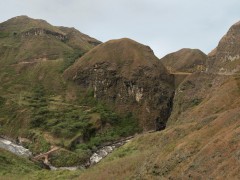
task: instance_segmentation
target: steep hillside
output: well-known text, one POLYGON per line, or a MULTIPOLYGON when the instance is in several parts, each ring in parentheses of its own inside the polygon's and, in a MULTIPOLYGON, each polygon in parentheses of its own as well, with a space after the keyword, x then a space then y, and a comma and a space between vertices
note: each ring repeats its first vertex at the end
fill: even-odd
POLYGON ((162 58, 161 61, 167 68, 170 72, 174 73, 179 72, 185 72, 189 73, 198 72, 204 71, 206 68, 206 63, 207 55, 206 55, 201 51, 197 49, 189 49, 185 48, 175 52, 171 53, 162 58))
MULTIPOLYGON (((229 76, 200 73, 189 75, 189 77, 178 87, 174 101, 173 113, 171 116, 166 129, 159 132, 148 133, 139 135, 123 146, 115 151, 100 163, 89 169, 77 172, 75 174, 71 173, 67 174, 58 172, 60 176, 66 174, 65 178, 78 179, 87 179, 91 180, 96 179, 183 179, 239 179, 240 164, 239 160, 240 136, 240 116, 239 112, 240 102, 239 98, 235 98, 240 95, 240 80, 239 76, 229 76)), ((33 178, 40 177, 54 178, 58 175, 49 172, 42 171, 25 175, 33 178)))
MULTIPOLYGON (((79 179, 172 179, 240 179, 239 171, 240 171, 239 151, 240 147, 240 98, 240 78, 238 74, 231 75, 225 72, 225 75, 218 71, 218 67, 211 66, 207 69, 214 73, 199 72, 191 74, 176 88, 173 103, 173 107, 171 115, 167 123, 166 129, 160 132, 148 133, 140 135, 113 153, 102 162, 91 169, 87 170, 80 175, 79 179)), ((236 33, 231 40, 229 51, 221 51, 225 55, 237 52, 238 42, 238 37, 236 33)), ((213 65, 222 64, 221 58, 217 58, 213 61, 213 65)), ((210 54, 217 57, 218 48, 210 54)), ((224 62, 237 62, 237 57, 233 61, 227 60, 224 62)), ((221 48, 228 48, 227 44, 221 48)))
POLYGON ((40 170, 38 166, 26 159, 21 158, 0 149, 0 178, 11 179, 88 179, 92 180, 99 179, 222 179, 240 179, 240 95, 239 54, 239 23, 232 26, 226 36, 222 38, 217 48, 208 55, 206 71, 203 72, 206 56, 197 50, 184 49, 163 58, 176 68, 171 75, 155 55, 149 47, 128 39, 112 40, 97 46, 100 42, 80 33, 73 28, 55 27, 44 21, 31 19, 26 17, 18 17, 0 24, 0 135, 8 136, 19 140, 36 155, 54 149, 47 159, 55 166, 72 166, 85 164, 93 152, 103 146, 130 136, 134 136, 127 143, 114 151, 99 163, 87 169, 83 169, 72 172, 40 170), (44 45, 33 47, 31 43, 42 42, 47 43, 46 38, 52 43, 52 48, 44 50, 44 45), (39 31, 27 31, 33 27, 43 29, 39 31), (182 77, 177 77, 178 72, 183 71, 182 77), (55 56, 51 56, 53 51, 55 56), (177 63, 175 67, 175 58, 177 63))
MULTIPOLYGON (((56 27, 51 25, 45 21, 33 19, 25 16, 18 16, 0 24, 0 79, 1 83, 0 90, 0 135, 8 136, 14 139, 18 137, 24 137, 28 139, 26 146, 32 150, 34 154, 48 151, 52 145, 61 147, 62 149, 59 154, 64 153, 66 158, 70 157, 76 160, 69 162, 76 165, 77 159, 86 159, 84 155, 89 156, 89 153, 80 152, 81 156, 68 150, 74 150, 76 141, 83 138, 88 141, 92 134, 87 136, 85 134, 93 131, 94 122, 100 120, 100 115, 97 111, 98 107, 91 111, 91 107, 86 106, 83 102, 80 102, 81 95, 79 95, 78 88, 73 84, 66 81, 62 78, 62 72, 73 63, 78 58, 92 48, 99 44, 100 42, 90 37, 70 28, 56 27)), ((68 161, 57 159, 62 155, 54 154, 56 164, 59 165, 68 161)), ((95 145, 97 143, 92 143, 91 147, 95 145)))
POLYGON ((25 138, 24 145, 32 151, 34 155, 46 152, 53 148, 59 148, 49 155, 49 161, 55 166, 69 166, 85 164, 94 151, 103 145, 136 134, 144 129, 160 129, 164 127, 170 112, 171 102, 173 91, 171 83, 172 79, 158 60, 153 54, 151 49, 131 40, 125 40, 119 43, 106 43, 99 46, 100 42, 72 28, 50 26, 46 21, 33 19, 21 15, 0 24, 0 78, 1 82, 0 93, 0 135, 20 140, 25 138), (80 73, 78 78, 89 81, 93 78, 97 86, 90 86, 86 88, 85 84, 78 84, 63 78, 63 71, 70 66, 65 75, 76 72, 69 69, 78 67, 80 60, 92 57, 92 61, 84 62, 84 68, 90 68, 80 73), (107 97, 105 92, 106 88, 110 88, 111 92, 107 97), (98 67, 98 60, 94 63, 97 58, 102 58, 98 67), (117 93, 120 87, 124 87, 121 93, 117 93), (93 51, 85 54, 91 47, 93 51), (89 73, 96 72, 92 77, 89 73), (78 62, 74 63, 82 55, 78 62), (140 115, 142 119, 138 121, 140 115))
POLYGON ((101 42, 87 35, 80 32, 74 28, 62 27, 62 26, 57 28, 63 32, 67 34, 65 35, 69 38, 68 39, 66 42, 69 46, 80 49, 84 49, 88 50, 97 45, 101 44, 101 42))
POLYGON ((218 45, 208 56, 208 71, 210 72, 224 74, 228 75, 233 74, 239 73, 240 69, 240 41, 239 42, 240 36, 240 21, 232 26, 226 34, 220 41, 218 45))
POLYGON ((202 73, 189 76, 180 86, 177 91, 174 100, 174 108, 166 129, 160 132, 150 133, 140 135, 124 146, 117 150, 102 162, 91 169, 87 170, 80 175, 79 179, 123 179, 127 178, 132 179, 217 179, 239 179, 240 164, 239 159, 240 137, 240 116, 239 112, 240 102, 239 98, 240 92, 240 85, 239 77, 233 77, 205 74, 202 73))
POLYGON ((122 113, 131 112, 139 119, 140 125, 144 130, 159 129, 163 129, 170 113, 171 105, 171 100, 173 96, 173 79, 158 59, 154 55, 151 49, 130 39, 126 39, 112 40, 98 46, 87 53, 74 64, 64 72, 64 76, 69 80, 74 81, 84 91, 91 91, 96 99, 99 99, 113 106, 117 111, 122 113))

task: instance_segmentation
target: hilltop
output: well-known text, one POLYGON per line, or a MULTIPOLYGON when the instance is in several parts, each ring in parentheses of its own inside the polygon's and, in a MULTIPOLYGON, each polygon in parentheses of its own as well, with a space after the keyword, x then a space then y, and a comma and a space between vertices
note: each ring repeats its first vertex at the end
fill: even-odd
POLYGON ((8 20, 0 24, 0 39, 1 37, 0 47, 1 51, 0 58, 3 59, 8 63, 25 62, 30 62, 43 59, 48 60, 54 60, 60 58, 65 58, 73 54, 83 54, 96 45, 100 44, 101 42, 82 33, 76 30, 67 30, 67 28, 61 28, 51 25, 43 20, 33 19, 26 16, 19 16, 8 20), (72 32, 77 33, 78 37, 76 39, 72 32), (6 52, 10 52, 7 55, 6 52))
POLYGON ((206 63, 207 55, 202 52, 201 50, 195 49, 184 48, 176 52, 171 53, 161 58, 161 62, 166 66, 169 71, 173 73, 180 72, 184 72, 191 73, 196 72, 205 71, 206 67, 206 63))
POLYGON ((169 110, 171 107, 171 100, 173 96, 173 77, 168 72, 149 47, 126 38, 122 38, 124 39, 112 40, 95 47, 83 56, 64 72, 64 76, 68 79, 74 81, 81 88, 87 90, 91 89, 93 91, 94 97, 112 105, 118 112, 131 112, 138 117, 141 127, 145 130, 160 129, 164 128, 167 119, 169 115, 169 110))

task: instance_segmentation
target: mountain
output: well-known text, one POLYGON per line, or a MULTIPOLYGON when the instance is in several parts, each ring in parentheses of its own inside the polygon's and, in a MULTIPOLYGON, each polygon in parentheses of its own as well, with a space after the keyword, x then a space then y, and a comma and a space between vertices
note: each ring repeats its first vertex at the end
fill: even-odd
MULTIPOLYGON (((39 155, 44 162, 49 161, 53 166, 60 167, 86 165, 86 169, 71 171, 60 170, 56 171, 50 171, 41 168, 40 163, 34 163, 28 159, 22 158, 0 148, 0 179, 93 179, 240 179, 240 150, 240 76, 238 72, 239 30, 239 23, 232 26, 226 36, 223 37, 216 49, 207 56, 206 72, 203 65, 199 72, 195 57, 202 57, 201 61, 206 62, 206 56, 198 50, 184 49, 169 55, 168 62, 175 67, 174 71, 169 72, 162 61, 157 58, 149 47, 126 38, 101 43, 95 39, 81 33, 73 28, 55 27, 42 20, 36 20, 26 17, 17 17, 0 24, 0 136, 12 141, 16 140, 31 151, 34 156, 39 155), (99 163, 89 167, 86 163, 92 155, 99 160, 107 154, 109 155, 99 163), (100 158, 96 153, 103 154, 100 158), (48 44, 52 48, 46 48, 48 44)), ((5 147, 8 141, 2 139, 5 147)))
POLYGON ((26 16, 18 16, 0 24, 0 39, 1 37, 0 46, 0 58, 3 59, 9 63, 26 62, 30 62, 42 60, 53 60, 65 57, 75 53, 84 53, 96 45, 101 43, 100 42, 78 31, 73 29, 69 29, 62 27, 61 28, 53 26, 43 20, 33 19, 26 16), (78 38, 75 38, 74 34, 77 34, 78 38))
POLYGON ((0 93, 0 135, 12 139, 26 139, 24 145, 32 151, 34 155, 47 152, 53 147, 59 149, 49 155, 49 162, 55 166, 67 166, 82 165, 86 163, 93 152, 101 146, 127 137, 146 130, 164 129, 169 114, 173 95, 172 82, 173 78, 155 56, 150 48, 128 39, 113 41, 117 43, 103 43, 72 28, 53 26, 45 21, 34 19, 24 16, 18 16, 0 24, 0 78, 1 82, 0 93), (72 77, 76 72, 81 75, 79 79, 84 78, 81 84, 72 77), (95 87, 87 83, 97 83, 95 87), (85 71, 79 72, 84 65, 85 71), (120 87, 123 92, 117 93, 120 87), (104 92, 109 88, 108 95, 104 92), (81 65, 82 59, 85 64, 81 65), (96 72, 96 74, 88 74, 96 72), (98 91, 94 91, 96 87, 98 91))
POLYGON ((99 99, 112 106, 119 112, 125 113, 128 112, 133 112, 138 118, 142 129, 146 130, 159 129, 163 129, 170 113, 171 105, 171 100, 173 96, 173 77, 169 75, 166 69, 154 54, 150 48, 127 38, 122 38, 124 39, 112 40, 102 44, 91 50, 83 56, 64 72, 64 76, 69 80, 73 81, 80 86, 78 87, 89 91, 91 90, 95 98, 99 99))
POLYGON ((205 55, 201 50, 195 49, 191 49, 185 48, 175 52, 171 53, 165 56, 161 59, 161 62, 166 66, 169 71, 174 73, 179 72, 185 72, 190 73, 204 71, 206 68, 206 63, 207 55, 205 55))
POLYGON ((237 23, 229 33, 235 32, 235 36, 232 37, 230 42, 224 45, 220 44, 229 38, 224 36, 218 47, 211 55, 216 57, 212 60, 213 64, 207 64, 208 72, 198 72, 190 74, 176 87, 173 102, 173 107, 165 129, 162 131, 154 133, 147 133, 139 135, 131 141, 114 152, 110 156, 94 167, 80 174, 79 179, 112 179, 116 177, 119 179, 213 179, 240 179, 239 171, 240 171, 239 153, 240 143, 240 112, 240 78, 238 74, 234 73, 219 73, 219 68, 229 63, 238 62, 237 58, 233 61, 227 59, 226 64, 222 63, 221 54, 225 57, 236 57, 239 41, 236 28, 239 24, 237 23), (211 65, 220 65, 215 67, 211 65))
POLYGON ((223 74, 232 74, 239 73, 240 69, 240 51, 239 49, 240 45, 239 41, 240 37, 240 31, 239 33, 240 27, 240 22, 238 22, 232 26, 220 41, 217 47, 210 53, 209 53, 207 62, 208 64, 208 72, 218 73, 223 74))
POLYGON ((95 132, 100 115, 95 108, 95 112, 85 111, 91 108, 87 106, 83 106, 83 102, 79 102, 81 97, 78 92, 78 87, 64 80, 62 76, 63 71, 89 50, 101 43, 101 42, 84 34, 73 28, 59 27, 54 26, 43 20, 33 19, 26 16, 19 16, 8 20, 0 24, 0 79, 1 83, 0 92, 0 136, 4 135, 12 139, 23 138, 29 139, 25 145, 32 150, 34 155, 50 150, 51 146, 59 146, 60 150, 55 153, 54 158, 55 165, 68 162, 61 159, 63 153, 65 158, 70 156, 75 161, 68 161, 72 164, 80 163, 82 159, 85 159, 91 154, 82 152, 81 156, 72 151, 76 149, 75 143, 83 139, 88 142, 95 132), (91 130, 92 134, 87 136, 87 135, 91 130))

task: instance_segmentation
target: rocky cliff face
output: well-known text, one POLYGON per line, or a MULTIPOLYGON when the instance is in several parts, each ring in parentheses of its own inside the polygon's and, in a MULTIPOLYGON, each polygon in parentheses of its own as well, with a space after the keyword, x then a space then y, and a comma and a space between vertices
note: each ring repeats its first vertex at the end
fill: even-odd
POLYGON ((174 73, 175 72, 188 72, 188 73, 205 71, 206 67, 206 63, 207 55, 205 54, 201 51, 197 49, 191 49, 185 48, 175 52, 171 53, 162 58, 161 61, 167 68, 170 71, 174 73))
POLYGON ((173 79, 158 59, 154 55, 151 49, 148 47, 129 39, 121 39, 107 42, 98 46, 79 59, 75 64, 65 71, 64 76, 68 79, 72 80, 85 90, 90 89, 93 91, 94 97, 110 104, 119 112, 133 112, 138 117, 140 126, 145 130, 156 129, 163 129, 169 116, 172 104, 171 103, 173 96, 173 89, 172 87, 173 79))
POLYGON ((207 63, 208 63, 208 67, 207 71, 210 72, 229 75, 230 74, 234 74, 240 71, 240 22, 238 22, 231 27, 227 33, 220 41, 217 47, 210 53, 209 52, 207 63))
POLYGON ((52 31, 45 29, 37 28, 33 28, 31 29, 21 33, 22 38, 23 37, 34 36, 34 35, 36 36, 51 35, 62 41, 64 41, 68 39, 66 35, 62 33, 52 31))

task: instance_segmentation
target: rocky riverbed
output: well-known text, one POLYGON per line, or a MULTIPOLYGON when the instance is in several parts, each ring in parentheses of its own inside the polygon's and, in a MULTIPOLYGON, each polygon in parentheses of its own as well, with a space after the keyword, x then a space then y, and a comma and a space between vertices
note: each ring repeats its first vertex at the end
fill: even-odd
POLYGON ((111 144, 112 145, 105 146, 101 148, 94 153, 93 154, 90 158, 90 162, 89 160, 90 166, 95 164, 99 162, 109 154, 115 150, 117 148, 118 148, 123 145, 129 141, 131 140, 129 139, 127 139, 125 140, 111 144))
POLYGON ((1 138, 0 139, 0 148, 7 150, 19 156, 26 157, 28 158, 32 156, 32 153, 27 149, 22 146, 18 145, 15 143, 14 143, 11 141, 1 138))
MULTIPOLYGON (((89 167, 98 163, 108 155, 116 149, 128 142, 133 137, 128 137, 130 138, 127 138, 118 142, 113 143, 102 147, 95 152, 93 153, 88 162, 85 166, 64 167, 55 167, 50 164, 47 164, 51 170, 74 170, 81 169, 87 167, 89 167)), ((29 150, 20 145, 17 144, 11 141, 0 137, 0 148, 7 150, 19 156, 28 158, 32 157, 32 152, 29 150)))

